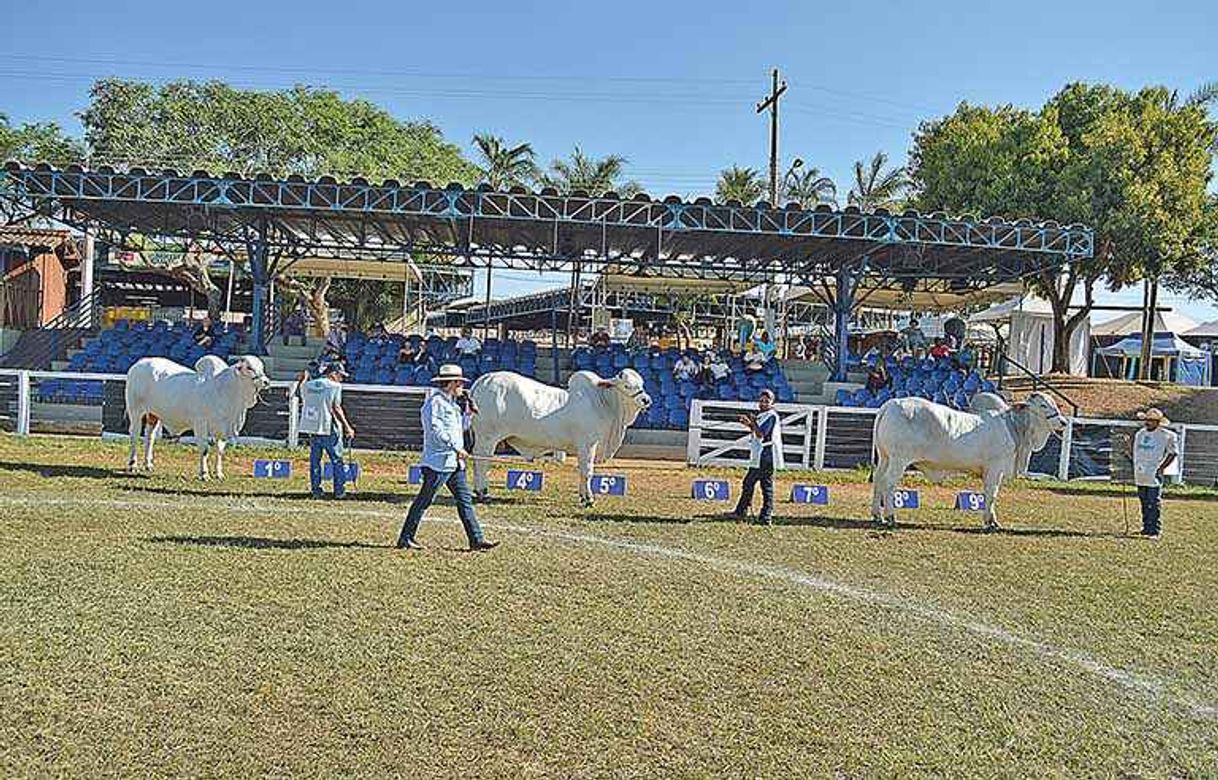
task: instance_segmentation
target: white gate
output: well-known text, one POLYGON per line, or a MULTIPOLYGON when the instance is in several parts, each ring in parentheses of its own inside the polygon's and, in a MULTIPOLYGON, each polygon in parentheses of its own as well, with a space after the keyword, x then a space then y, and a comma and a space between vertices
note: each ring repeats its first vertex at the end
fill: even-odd
MULTIPOLYGON (((749 429, 737 420, 742 414, 756 412, 756 404, 738 402, 695 401, 692 407, 686 460, 692 465, 705 466, 747 466, 751 458, 749 429)), ((794 404, 776 404, 774 408, 778 412, 782 435, 783 457, 788 466, 812 468, 819 416, 816 407, 794 404)))

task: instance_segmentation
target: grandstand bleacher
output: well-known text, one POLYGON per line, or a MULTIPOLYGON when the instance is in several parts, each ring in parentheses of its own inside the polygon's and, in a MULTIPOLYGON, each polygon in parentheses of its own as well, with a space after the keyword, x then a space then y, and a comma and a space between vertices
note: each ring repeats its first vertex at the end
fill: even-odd
POLYGON ((487 339, 479 354, 466 356, 457 354, 455 337, 446 339, 438 337, 425 339, 415 334, 407 337, 395 334, 379 339, 371 339, 364 334, 356 332, 349 335, 344 350, 344 357, 354 382, 361 384, 374 384, 408 386, 428 386, 439 365, 445 363, 455 363, 461 366, 464 375, 472 381, 482 374, 498 370, 507 370, 535 378, 537 366, 537 345, 531 341, 487 339), (400 364, 398 356, 403 345, 408 342, 416 352, 426 340, 427 359, 420 363, 400 364))
MULTIPOLYGON (((642 376, 646 390, 653 400, 651 408, 637 419, 634 428, 678 430, 688 428, 690 408, 694 399, 733 401, 754 401, 761 389, 773 388, 779 402, 794 402, 796 397, 778 360, 769 360, 760 371, 748 372, 741 357, 722 352, 731 372, 719 382, 680 381, 674 377, 673 367, 683 353, 676 348, 629 351, 617 344, 607 348, 580 347, 572 355, 572 369, 577 370, 591 370, 602 376, 610 376, 627 367, 633 368, 642 376)), ((703 354, 695 351, 688 354, 700 361, 703 354)))
MULTIPOLYGON (((191 366, 207 353, 227 359, 238 344, 241 334, 238 329, 222 324, 216 326, 217 334, 213 344, 206 349, 195 342, 196 327, 187 323, 171 323, 164 321, 131 323, 126 320, 118 320, 113 327, 87 342, 82 350, 69 358, 66 372, 124 374, 139 359, 152 356, 165 357, 183 365, 191 366)), ((36 394, 38 401, 56 403, 100 404, 103 397, 103 382, 95 380, 47 379, 39 384, 36 394)))
MULTIPOLYGON (((962 410, 968 409, 974 395, 979 392, 995 392, 995 385, 985 378, 969 363, 960 364, 949 357, 916 359, 910 356, 898 361, 891 356, 885 359, 891 378, 890 385, 875 392, 863 387, 857 390, 838 390, 834 401, 839 406, 863 408, 877 408, 890 398, 919 397, 962 410)), ((872 367, 879 358, 873 355, 860 364, 872 367)))

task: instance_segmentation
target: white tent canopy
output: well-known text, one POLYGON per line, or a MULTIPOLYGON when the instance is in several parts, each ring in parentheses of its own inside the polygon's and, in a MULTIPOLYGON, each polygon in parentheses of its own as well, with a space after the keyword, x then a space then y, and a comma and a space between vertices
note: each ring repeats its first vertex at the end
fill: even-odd
POLYGON ((1201 337, 1214 338, 1218 337, 1218 320, 1211 320, 1179 335, 1190 337, 1201 337))
MULTIPOLYGON (((1140 334, 1142 330, 1143 315, 1141 311, 1133 311, 1112 319, 1093 325, 1091 331, 1093 336, 1123 336, 1140 334)), ((1184 334, 1198 326, 1197 322, 1185 316, 1169 311, 1155 312, 1154 333, 1184 334)))

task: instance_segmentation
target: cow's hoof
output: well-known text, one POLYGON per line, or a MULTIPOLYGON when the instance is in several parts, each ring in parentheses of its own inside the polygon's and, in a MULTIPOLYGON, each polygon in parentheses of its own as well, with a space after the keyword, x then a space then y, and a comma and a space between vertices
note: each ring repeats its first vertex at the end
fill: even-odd
POLYGON ((883 524, 885 528, 891 529, 895 529, 897 524, 896 521, 895 516, 892 516, 885 519, 883 524))
POLYGON ((593 507, 594 503, 591 498, 581 498, 581 504, 582 508, 588 509, 593 507))
POLYGON ((1001 529, 997 522, 989 522, 984 525, 983 531, 987 533, 992 533, 1001 529))

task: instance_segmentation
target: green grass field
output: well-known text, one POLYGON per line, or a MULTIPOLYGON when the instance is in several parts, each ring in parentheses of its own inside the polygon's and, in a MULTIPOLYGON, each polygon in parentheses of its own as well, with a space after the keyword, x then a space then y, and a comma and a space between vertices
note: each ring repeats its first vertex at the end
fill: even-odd
MULTIPOLYGON (((451 505, 436 508, 421 532, 425 553, 391 549, 413 488, 403 482, 409 456, 363 456, 365 475, 353 500, 341 504, 307 501, 302 456, 289 482, 251 479, 252 450, 231 450, 226 482, 194 482, 192 451, 162 443, 156 476, 126 476, 125 447, 72 438, 0 439, 0 775, 21 776, 257 775, 463 777, 1218 777, 1218 493, 1191 490, 1169 496, 1161 542, 1124 537, 1121 494, 1112 486, 1013 485, 1002 496, 1003 533, 979 534, 980 518, 946 508, 961 485, 922 486, 924 509, 904 514, 893 533, 868 526, 869 486, 856 475, 819 475, 834 491, 829 511, 780 502, 778 526, 764 529, 716 519, 727 507, 688 500, 692 469, 629 469, 631 496, 577 508, 574 468, 550 467, 542 494, 505 493, 479 511, 489 536, 504 543, 490 554, 468 554, 451 505)), ((777 492, 784 499, 798 475, 785 473, 777 492)))

